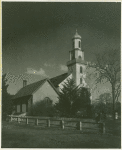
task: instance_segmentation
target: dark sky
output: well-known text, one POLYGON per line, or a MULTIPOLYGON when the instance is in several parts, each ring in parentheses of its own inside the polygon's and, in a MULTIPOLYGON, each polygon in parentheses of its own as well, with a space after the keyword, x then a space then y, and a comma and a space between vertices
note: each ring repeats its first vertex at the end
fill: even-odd
POLYGON ((77 27, 78 32, 82 37, 82 49, 84 49, 85 55, 85 60, 90 62, 93 58, 93 53, 98 52, 109 49, 120 49, 121 23, 121 3, 111 2, 46 2, 2 2, 2 51, 3 69, 3 73, 8 73, 9 83, 10 81, 9 92, 12 93, 16 93, 17 90, 22 87, 22 80, 27 79, 29 83, 39 80, 46 77, 51 77, 59 75, 63 73, 67 72, 65 65, 69 58, 69 51, 72 50, 72 38, 75 33, 77 27))

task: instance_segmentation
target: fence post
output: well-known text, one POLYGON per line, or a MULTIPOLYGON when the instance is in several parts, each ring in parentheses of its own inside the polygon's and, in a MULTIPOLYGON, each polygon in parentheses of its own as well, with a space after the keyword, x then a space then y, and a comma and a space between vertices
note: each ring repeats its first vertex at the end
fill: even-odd
POLYGON ((102 131, 103 127, 102 123, 98 123, 99 127, 99 132, 102 133, 103 131, 103 129, 102 131))
POLYGON ((99 124, 100 126, 100 132, 104 134, 105 134, 105 123, 101 123, 99 124))
POLYGON ((35 125, 38 125, 38 119, 35 119, 35 125))
POLYGON ((28 118, 26 118, 26 124, 28 124, 28 118))
POLYGON ((48 118, 47 123, 47 127, 50 127, 50 120, 48 118))
POLYGON ((11 122, 12 120, 12 116, 8 115, 6 119, 6 121, 11 122))
POLYGON ((64 129, 64 122, 65 121, 61 120, 61 128, 64 129))
POLYGON ((19 124, 19 117, 17 117, 17 121, 19 124))
POLYGON ((79 125, 79 130, 82 131, 82 122, 80 120, 79 125))
POLYGON ((102 124, 103 130, 102 128, 102 133, 105 134, 105 123, 102 124))

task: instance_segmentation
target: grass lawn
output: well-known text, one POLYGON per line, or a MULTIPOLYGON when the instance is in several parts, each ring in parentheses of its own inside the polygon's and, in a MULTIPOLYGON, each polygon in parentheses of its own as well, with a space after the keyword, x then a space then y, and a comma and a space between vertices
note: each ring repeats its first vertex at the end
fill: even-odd
POLYGON ((105 121, 106 131, 107 133, 117 136, 121 136, 121 118, 117 119, 119 120, 115 120, 113 121, 112 119, 108 119, 105 121))
POLYGON ((69 129, 65 129, 63 130, 59 128, 55 128, 53 127, 49 128, 45 127, 30 125, 21 124, 12 122, 4 122, 3 120, 2 125, 2 148, 121 148, 121 138, 119 135, 105 134, 99 134, 91 132, 85 132, 81 133, 81 131, 69 129))

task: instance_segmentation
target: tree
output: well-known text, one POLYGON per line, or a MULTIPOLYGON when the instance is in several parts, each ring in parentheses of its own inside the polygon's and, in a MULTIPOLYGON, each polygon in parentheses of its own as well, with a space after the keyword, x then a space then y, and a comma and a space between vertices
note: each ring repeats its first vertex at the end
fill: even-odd
POLYGON ((78 90, 76 86, 75 88, 75 84, 74 80, 68 80, 64 83, 63 87, 59 93, 59 101, 56 105, 56 109, 59 110, 60 114, 61 112, 61 116, 65 116, 69 117, 72 116, 77 108, 74 106, 73 105, 74 101, 78 101, 78 93, 77 89, 78 90))
POLYGON ((117 111, 120 116, 121 114, 121 103, 120 102, 116 102, 116 111, 117 111))
MULTIPOLYGON (((120 84, 120 52, 117 50, 113 50, 109 51, 105 51, 101 53, 97 54, 95 54, 95 63, 92 64, 92 67, 96 69, 95 70, 96 83, 101 82, 106 82, 106 81, 110 83, 111 85, 112 90, 111 91, 113 103, 113 117, 115 120, 115 102, 118 101, 118 97, 120 96, 120 89, 121 91, 120 84)), ((91 65, 90 66, 91 68, 91 65)))
POLYGON ((111 114, 112 112, 112 98, 110 93, 104 93, 100 95, 97 102, 95 103, 94 104, 94 113, 98 113, 111 114))
POLYGON ((112 102, 112 98, 110 93, 104 93, 100 95, 99 98, 99 102, 106 103, 104 104, 111 103, 112 102))
POLYGON ((5 119, 6 117, 6 115, 8 115, 12 113, 13 107, 13 103, 11 99, 12 98, 12 94, 11 96, 7 91, 7 89, 9 85, 7 83, 8 80, 6 78, 6 74, 5 74, 3 75, 2 76, 2 119, 5 119))
POLYGON ((75 86, 75 83, 73 79, 70 79, 69 81, 68 79, 66 83, 64 83, 63 88, 62 88, 60 93, 59 94, 59 101, 56 105, 56 107, 59 111, 61 114, 61 116, 71 117, 76 115, 79 110, 80 112, 81 108, 88 108, 88 102, 90 98, 88 94, 88 91, 84 88, 79 88, 75 86))
POLYGON ((91 116, 91 99, 90 98, 91 94, 89 89, 84 87, 81 87, 79 90, 79 99, 80 103, 78 107, 79 111, 81 107, 81 109, 84 109, 86 110, 86 112, 87 117, 89 117, 91 116))

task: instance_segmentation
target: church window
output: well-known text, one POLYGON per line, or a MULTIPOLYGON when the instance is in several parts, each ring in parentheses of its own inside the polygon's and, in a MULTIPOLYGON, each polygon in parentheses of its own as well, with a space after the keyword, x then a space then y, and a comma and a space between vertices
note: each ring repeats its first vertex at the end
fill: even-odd
POLYGON ((72 52, 72 60, 75 59, 75 52, 72 52))
POLYGON ((80 78, 80 84, 82 84, 82 78, 80 78))
POLYGON ((82 66, 80 66, 80 73, 82 73, 82 66))
POLYGON ((17 105, 17 112, 20 112, 20 105, 17 105))
POLYGON ((71 53, 71 60, 73 60, 73 53, 71 53))
POLYGON ((78 57, 81 59, 81 56, 78 57))
POLYGON ((75 42, 73 40, 73 50, 75 47, 75 42))
POLYGON ((46 97, 45 96, 44 101, 46 105, 51 105, 52 104, 52 100, 48 97, 46 97))
POLYGON ((79 40, 79 49, 81 46, 81 42, 79 40))
POLYGON ((26 104, 22 104, 22 112, 26 112, 26 104))

